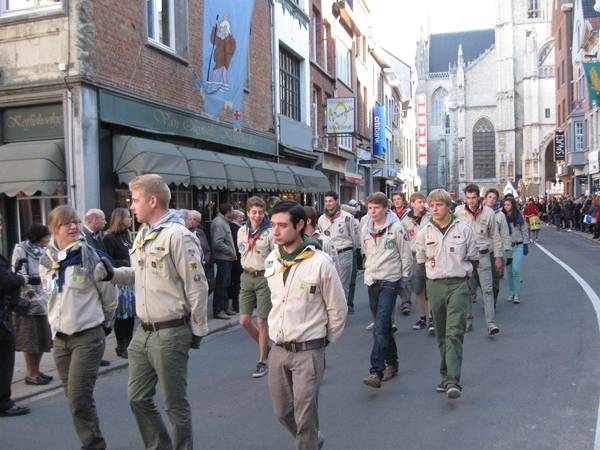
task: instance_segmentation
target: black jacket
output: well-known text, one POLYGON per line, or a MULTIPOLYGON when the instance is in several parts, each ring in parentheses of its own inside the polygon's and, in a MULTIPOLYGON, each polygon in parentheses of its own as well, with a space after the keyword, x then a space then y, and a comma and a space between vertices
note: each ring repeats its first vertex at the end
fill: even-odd
POLYGON ((10 270, 11 264, 4 256, 0 254, 0 306, 10 306, 18 304, 21 292, 21 286, 23 285, 24 279, 21 275, 16 274, 10 270))
POLYGON ((97 239, 94 239, 94 238, 88 229, 84 226, 82 231, 84 233, 87 244, 106 253, 106 249, 102 239, 102 235, 101 232, 97 239))
POLYGON ((116 267, 130 266, 130 259, 129 250, 131 249, 132 245, 128 243, 124 233, 128 233, 128 229, 121 233, 117 234, 112 233, 104 235, 103 243, 106 249, 105 253, 109 255, 113 260, 116 267))

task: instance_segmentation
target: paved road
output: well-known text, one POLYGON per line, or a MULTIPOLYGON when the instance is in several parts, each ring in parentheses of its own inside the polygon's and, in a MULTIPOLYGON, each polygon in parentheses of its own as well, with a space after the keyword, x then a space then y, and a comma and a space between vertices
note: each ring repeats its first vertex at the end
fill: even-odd
MULTIPOLYGON (((561 450, 594 449, 600 391, 600 347, 597 315, 589 298, 573 277, 539 248, 533 246, 525 260, 521 305, 507 303, 507 282, 502 282, 496 320, 502 332, 491 338, 486 335, 482 301, 475 306, 475 330, 466 336, 461 399, 452 401, 437 393, 439 357, 435 340, 425 330, 412 331, 417 315, 395 317, 400 330, 396 335, 400 356, 400 374, 377 390, 364 386, 361 379, 368 374, 372 336, 364 327, 370 322, 364 285, 360 285, 357 294, 357 313, 349 318, 347 327, 340 341, 327 349, 327 366, 320 404, 321 428, 326 437, 325 449, 346 450, 380 448, 409 449, 478 449, 561 450)), ((212 335, 203 341, 202 349, 191 353, 188 391, 193 408, 196 448, 215 450, 293 449, 293 440, 274 418, 268 397, 267 380, 250 378, 258 355, 246 332, 238 327, 212 335)), ((0 419, 0 449, 35 449, 61 450, 79 448, 62 391, 21 402, 31 407, 33 412, 25 417, 0 419)), ((139 434, 126 402, 127 369, 109 374, 97 383, 96 396, 102 429, 111 449, 142 449, 139 434)), ((541 245, 580 274, 595 292, 600 292, 597 264, 600 259, 600 247, 569 233, 544 228, 540 237, 541 245)))

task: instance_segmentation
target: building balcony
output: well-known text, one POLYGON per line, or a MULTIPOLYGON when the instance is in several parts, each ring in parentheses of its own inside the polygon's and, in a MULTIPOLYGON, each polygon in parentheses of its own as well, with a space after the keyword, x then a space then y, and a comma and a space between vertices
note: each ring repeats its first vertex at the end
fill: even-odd
POLYGON ((571 152, 567 153, 567 165, 572 167, 581 168, 587 163, 586 158, 585 159, 586 152, 580 151, 576 152, 571 152))

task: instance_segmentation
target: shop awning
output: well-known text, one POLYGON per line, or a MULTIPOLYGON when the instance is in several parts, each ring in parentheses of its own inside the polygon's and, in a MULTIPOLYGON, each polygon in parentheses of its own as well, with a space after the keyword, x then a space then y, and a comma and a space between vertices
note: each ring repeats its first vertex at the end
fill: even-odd
POLYGON ((329 181, 323 173, 319 171, 302 167, 294 166, 289 166, 290 170, 294 173, 297 185, 300 187, 300 191, 304 193, 310 193, 314 194, 319 193, 324 193, 331 189, 329 181))
POLYGON ((169 184, 188 186, 190 182, 190 175, 186 159, 178 149, 171 143, 123 135, 115 135, 113 139, 114 155, 113 153, 114 169, 121 182, 128 183, 137 176, 151 173, 159 175, 169 184))
POLYGON ((278 191, 278 185, 277 180, 273 170, 266 161, 243 157, 243 159, 250 168, 251 170, 254 182, 254 188, 258 191, 278 191))
POLYGON ((63 139, 53 141, 36 141, 6 144, 0 147, 0 192, 12 197, 16 196, 19 192, 23 192, 27 195, 33 195, 38 191, 51 195, 57 190, 64 194, 66 190, 66 166, 63 139))
POLYGON ((296 192, 300 191, 300 187, 296 183, 294 175, 290 170, 288 166, 279 163, 267 162, 273 171, 276 178, 279 191, 284 192, 296 192))
POLYGON ((225 171, 227 175, 227 188, 231 190, 239 189, 242 190, 252 190, 254 187, 254 180, 250 167, 245 163, 243 158, 237 156, 221 153, 215 153, 218 159, 223 163, 225 171))
POLYGON ((219 158, 214 153, 210 151, 187 147, 177 147, 182 154, 186 158, 191 178, 190 179, 191 184, 197 186, 198 188, 215 189, 227 188, 227 175, 223 164, 219 158))

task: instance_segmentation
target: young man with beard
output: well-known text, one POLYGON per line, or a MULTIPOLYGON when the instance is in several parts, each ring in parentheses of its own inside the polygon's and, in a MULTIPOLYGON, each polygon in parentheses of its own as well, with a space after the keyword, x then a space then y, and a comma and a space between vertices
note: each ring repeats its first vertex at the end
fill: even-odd
POLYGON ((285 200, 276 204, 270 212, 272 231, 277 247, 266 259, 265 273, 271 293, 272 308, 268 318, 269 334, 275 345, 269 356, 269 387, 272 404, 280 423, 295 437, 296 449, 321 449, 324 443, 324 436, 319 432, 318 399, 325 363, 325 347, 339 338, 344 328, 347 311, 343 288, 330 257, 320 250, 320 242, 303 234, 307 218, 304 209, 294 201, 285 200))
POLYGON ((441 356, 440 372, 443 380, 435 389, 439 392, 445 392, 447 398, 455 399, 461 396, 462 388, 460 384, 463 342, 466 326, 467 305, 469 301, 469 288, 468 279, 477 268, 479 254, 474 230, 450 214, 451 197, 445 190, 437 189, 430 193, 428 199, 432 220, 419 231, 416 240, 417 260, 420 270, 427 276, 427 293, 434 322, 437 341, 441 356))
POLYGON ((361 233, 361 243, 366 259, 365 263, 364 282, 368 285, 369 303, 374 320, 373 336, 374 340, 370 359, 371 363, 370 375, 362 380, 365 385, 375 388, 381 388, 381 382, 391 379, 398 371, 398 359, 396 343, 392 331, 392 313, 395 307, 398 291, 404 289, 410 280, 412 264, 412 257, 406 232, 399 219, 389 209, 389 201, 386 195, 380 192, 376 192, 368 197, 366 201, 369 217, 361 233))
POLYGON ((239 297, 240 313, 240 323, 248 333, 257 343, 259 347, 259 360, 252 377, 257 378, 264 376, 268 372, 267 359, 269 351, 269 340, 267 319, 271 308, 271 295, 265 275, 265 262, 268 255, 275 248, 270 220, 265 214, 266 204, 260 197, 250 197, 246 203, 246 210, 248 218, 246 224, 241 227, 237 235, 237 243, 240 254, 243 271, 241 278, 241 288, 239 297), (252 321, 252 314, 255 307, 257 311, 257 318, 258 328, 252 321))
POLYGON ((495 314, 493 290, 492 262, 488 254, 493 253, 494 259, 493 263, 499 272, 503 267, 502 242, 499 235, 493 210, 482 204, 480 200, 480 188, 474 184, 469 184, 465 189, 465 204, 458 206, 455 211, 455 216, 459 220, 468 224, 475 232, 479 254, 479 264, 475 276, 470 278, 470 301, 468 305, 467 326, 466 332, 473 330, 473 322, 472 303, 476 302, 478 282, 481 287, 484 303, 485 317, 488 335, 495 335, 500 331, 495 322, 495 314))
POLYGON ((413 330, 419 330, 428 327, 428 331, 432 333, 436 331, 430 315, 426 309, 426 280, 424 275, 418 270, 416 270, 417 265, 416 260, 416 239, 418 231, 428 224, 431 218, 425 207, 426 199, 425 195, 420 192, 417 192, 411 195, 410 200, 411 209, 404 217, 401 221, 408 235, 413 256, 413 269, 410 284, 410 290, 416 293, 416 297, 420 318, 413 327, 413 330), (426 322, 429 315, 429 324, 426 322))

